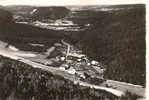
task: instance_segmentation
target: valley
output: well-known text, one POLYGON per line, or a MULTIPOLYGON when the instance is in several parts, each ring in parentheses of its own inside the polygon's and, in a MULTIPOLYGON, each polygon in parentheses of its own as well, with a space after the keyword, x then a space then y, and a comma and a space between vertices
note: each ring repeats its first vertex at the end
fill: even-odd
MULTIPOLYGON (((80 86, 79 88, 85 87, 89 89, 93 89, 101 91, 101 95, 97 92, 98 96, 94 95, 96 99, 90 98, 89 100, 98 100, 97 99, 105 100, 107 96, 109 99, 113 98, 117 100, 126 100, 132 98, 132 100, 140 99, 141 98, 145 98, 146 67, 145 66, 145 9, 144 5, 125 5, 121 6, 117 5, 113 6, 75 6, 59 7, 55 6, 51 7, 22 6, 8 6, 0 8, 0 53, 3 67, 3 58, 11 62, 17 62, 15 67, 19 68, 18 64, 22 63, 26 64, 26 67, 20 67, 28 70, 27 66, 31 66, 31 69, 27 75, 33 74, 34 77, 35 73, 31 70, 41 70, 41 72, 46 73, 48 72, 55 76, 57 75, 71 82, 75 85, 80 86)), ((25 100, 37 100, 36 96, 32 96, 25 100)), ((69 100, 74 97, 70 94, 68 94, 68 98, 63 100, 69 100)), ((56 98, 53 100, 59 100, 57 96, 50 98, 56 98)), ((60 88, 56 88, 59 92, 54 93, 60 93, 60 88)), ((36 86, 29 85, 30 87, 35 88, 36 86)), ((7 74, 12 74, 9 70, 7 74)), ((83 100, 88 100, 85 96, 83 100)), ((24 75, 22 76, 26 78, 28 76, 24 75)), ((53 93, 51 92, 42 92, 45 93, 53 93)), ((13 65, 8 66, 13 68, 13 65)), ((31 84, 35 84, 32 81, 31 84)), ((10 94, 10 98, 13 94, 10 94)), ((50 95, 46 95, 47 98, 50 95)), ((81 100, 79 99, 73 99, 76 100, 81 100)), ((24 82, 25 84, 30 84, 24 82)), ((45 82, 44 84, 49 84, 45 82)), ((10 93, 15 93, 14 91, 10 93)), ((14 71, 13 74, 16 74, 14 71)))

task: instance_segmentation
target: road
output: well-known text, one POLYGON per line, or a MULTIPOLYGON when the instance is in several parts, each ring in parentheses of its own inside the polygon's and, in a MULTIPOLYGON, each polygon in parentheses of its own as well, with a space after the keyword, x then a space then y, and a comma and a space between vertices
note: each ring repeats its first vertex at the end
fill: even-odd
POLYGON ((146 92, 145 88, 142 87, 142 86, 130 84, 131 83, 121 82, 120 82, 112 80, 107 80, 106 83, 107 83, 113 87, 115 87, 115 89, 122 91, 126 91, 124 92, 128 91, 134 94, 136 94, 140 96, 145 97, 146 96, 146 92))
MULTIPOLYGON (((145 97, 145 89, 143 87, 130 84, 122 82, 115 81, 111 80, 107 80, 104 84, 108 84, 113 87, 115 87, 115 89, 111 88, 109 88, 102 86, 95 85, 87 83, 88 82, 79 81, 75 79, 75 75, 73 75, 61 70, 58 68, 48 66, 35 62, 32 61, 24 58, 18 55, 21 55, 22 53, 24 54, 27 52, 19 51, 14 51, 8 48, 5 48, 5 44, 1 42, 0 43, 0 55, 11 58, 11 59, 18 60, 21 62, 25 63, 29 65, 30 65, 35 68, 39 68, 46 71, 53 72, 51 73, 56 74, 64 77, 65 78, 70 80, 74 82, 74 84, 79 84, 79 85, 88 87, 97 89, 104 90, 108 92, 113 94, 114 95, 119 97, 123 95, 127 91, 131 91, 129 92, 134 93, 140 96, 145 97)), ((30 54, 28 53, 27 53, 28 55, 30 54)))

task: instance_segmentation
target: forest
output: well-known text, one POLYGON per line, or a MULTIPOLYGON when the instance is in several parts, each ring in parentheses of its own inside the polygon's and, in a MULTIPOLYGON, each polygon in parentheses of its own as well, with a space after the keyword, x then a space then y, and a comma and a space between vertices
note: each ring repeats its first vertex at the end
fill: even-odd
POLYGON ((17 61, 1 56, 0 57, 0 100, 135 100, 140 97, 138 95, 132 94, 128 92, 124 96, 120 97, 120 98, 113 95, 102 90, 98 90, 91 88, 81 86, 77 85, 74 85, 73 82, 69 81, 70 80, 65 79, 61 76, 57 75, 53 75, 52 73, 41 70, 42 69, 33 68, 30 66, 24 63, 17 61))
POLYGON ((117 99, 119 98, 111 94, 101 90, 97 90, 86 87, 75 85, 70 81, 58 75, 53 75, 53 74, 49 72, 43 71, 40 69, 36 69, 24 63, 0 56, 0 100, 94 100, 117 99))

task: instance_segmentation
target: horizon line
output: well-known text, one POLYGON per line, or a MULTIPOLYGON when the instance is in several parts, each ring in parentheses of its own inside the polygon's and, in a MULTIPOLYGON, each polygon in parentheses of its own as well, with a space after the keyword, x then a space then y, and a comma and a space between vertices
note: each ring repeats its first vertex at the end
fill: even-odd
POLYGON ((103 5, 122 5, 137 4, 145 4, 147 3, 146 0, 125 0, 127 1, 116 0, 110 1, 112 0, 94 0, 90 1, 90 0, 89 1, 83 0, 52 0, 54 1, 46 0, 21 0, 21 3, 20 0, 2 0, 1 2, 0 0, 0 5, 5 6, 18 5, 39 6, 82 6, 91 5, 89 6, 94 5, 92 6, 96 5, 100 5, 98 6, 103 5))
POLYGON ((48 6, 112 6, 116 5, 114 6, 123 5, 147 5, 144 3, 137 3, 135 4, 100 4, 102 5, 97 4, 93 4, 89 5, 91 4, 85 5, 39 5, 25 4, 16 4, 8 5, 4 5, 0 4, 0 6, 5 6, 3 7, 8 6, 42 6, 40 7, 45 6, 45 7, 48 6))

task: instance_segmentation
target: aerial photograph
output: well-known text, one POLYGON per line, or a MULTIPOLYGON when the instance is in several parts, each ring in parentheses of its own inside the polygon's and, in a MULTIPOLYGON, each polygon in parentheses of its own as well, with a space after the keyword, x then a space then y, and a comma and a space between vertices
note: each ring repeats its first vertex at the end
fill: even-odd
MULTIPOLYGON (((146 25, 146 7, 145 3, 137 2, 128 3, 124 2, 115 4, 111 3, 107 4, 104 0, 92 0, 94 1, 99 1, 94 3, 86 0, 75 0, 71 0, 16 0, 1 0, 0 3, 0 100, 146 100, 146 25)), ((122 1, 120 0, 112 0, 115 1, 122 1)), ((142 0, 135 0, 138 1, 142 0)))

